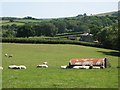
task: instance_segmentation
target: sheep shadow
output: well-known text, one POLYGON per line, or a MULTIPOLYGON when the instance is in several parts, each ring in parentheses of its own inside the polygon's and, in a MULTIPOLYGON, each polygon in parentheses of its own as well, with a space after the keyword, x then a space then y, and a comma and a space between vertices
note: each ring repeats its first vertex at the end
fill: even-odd
POLYGON ((120 57, 120 52, 110 52, 100 51, 96 51, 102 53, 106 55, 108 55, 120 57))

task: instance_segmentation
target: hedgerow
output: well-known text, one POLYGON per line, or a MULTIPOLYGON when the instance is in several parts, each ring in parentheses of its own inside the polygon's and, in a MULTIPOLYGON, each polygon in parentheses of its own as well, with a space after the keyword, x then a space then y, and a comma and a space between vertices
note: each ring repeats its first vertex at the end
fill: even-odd
POLYGON ((18 43, 29 43, 42 44, 71 44, 80 45, 89 46, 102 48, 113 49, 115 48, 110 48, 106 47, 99 43, 84 42, 82 41, 72 40, 58 39, 59 38, 55 39, 52 39, 48 38, 50 39, 46 38, 48 39, 42 38, 2 38, 2 42, 18 43))

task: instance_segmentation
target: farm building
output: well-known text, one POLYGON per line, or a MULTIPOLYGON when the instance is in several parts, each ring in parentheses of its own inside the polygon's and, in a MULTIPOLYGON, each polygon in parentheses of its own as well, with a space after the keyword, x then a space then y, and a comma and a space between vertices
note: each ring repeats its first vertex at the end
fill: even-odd
POLYGON ((92 67, 97 66, 107 68, 109 67, 108 59, 106 58, 98 58, 96 59, 71 59, 69 63, 70 68, 71 67, 76 66, 94 66, 92 67))
POLYGON ((109 63, 107 58, 99 58, 95 59, 71 59, 69 63, 69 66, 61 66, 61 69, 73 68, 74 69, 98 69, 109 68, 109 63))
POLYGON ((93 42, 93 35, 88 33, 83 33, 85 34, 80 34, 80 38, 79 41, 92 42, 93 42))
POLYGON ((68 39, 71 40, 77 40, 77 37, 73 36, 69 36, 68 39))

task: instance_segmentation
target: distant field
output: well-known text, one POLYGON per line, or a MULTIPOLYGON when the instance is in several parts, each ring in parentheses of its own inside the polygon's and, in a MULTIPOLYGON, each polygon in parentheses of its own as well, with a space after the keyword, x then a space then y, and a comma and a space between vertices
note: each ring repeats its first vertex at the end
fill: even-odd
POLYGON ((2 46, 2 63, 4 68, 3 71, 2 76, 3 80, 2 84, 3 88, 118 88, 118 71, 117 67, 118 63, 118 55, 117 57, 118 52, 114 50, 105 49, 90 47, 77 45, 59 44, 23 44, 7 43, 3 43, 2 46), (104 57, 108 58, 111 65, 111 67, 107 69, 91 69, 87 70, 83 69, 60 69, 60 66, 64 65, 68 65, 69 60, 73 58, 106 58, 104 57), (8 69, 8 66, 13 64, 18 65, 24 65, 28 68, 25 70, 14 70, 8 69), (41 64, 45 61, 47 61, 49 67, 44 69, 36 68, 36 65, 41 64), (13 54, 13 58, 8 58, 4 56, 5 53, 12 54, 13 54))
POLYGON ((23 19, 21 20, 14 20, 14 22, 9 22, 9 20, 0 20, 0 24, 3 25, 10 25, 14 24, 19 25, 24 25, 24 23, 32 23, 45 21, 51 21, 46 19, 47 20, 31 20, 27 19, 23 19))
POLYGON ((8 23, 10 21, 8 20, 0 20, 0 23, 8 23))
POLYGON ((14 21, 21 22, 25 22, 23 23, 30 22, 41 22, 41 20, 28 20, 22 19, 24 20, 16 20, 14 21))
POLYGON ((101 13, 94 16, 103 16, 110 15, 111 17, 112 14, 116 14, 118 12, 116 11, 117 12, 113 12, 101 13))
POLYGON ((12 22, 8 23, 4 23, 1 25, 10 25, 15 24, 19 26, 20 25, 24 25, 24 23, 16 22, 12 22))

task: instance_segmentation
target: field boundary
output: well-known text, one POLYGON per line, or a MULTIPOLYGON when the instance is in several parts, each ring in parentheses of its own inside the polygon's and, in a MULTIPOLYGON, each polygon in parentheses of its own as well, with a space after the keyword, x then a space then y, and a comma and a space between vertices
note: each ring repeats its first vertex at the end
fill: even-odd
POLYGON ((94 47, 102 48, 109 49, 118 50, 114 48, 107 47, 99 43, 84 42, 83 41, 69 40, 58 40, 48 39, 44 39, 40 38, 42 39, 36 38, 11 38, 13 39, 6 38, 2 38, 2 42, 6 43, 4 42, 9 43, 27 43, 40 44, 69 44, 80 45, 94 47))

